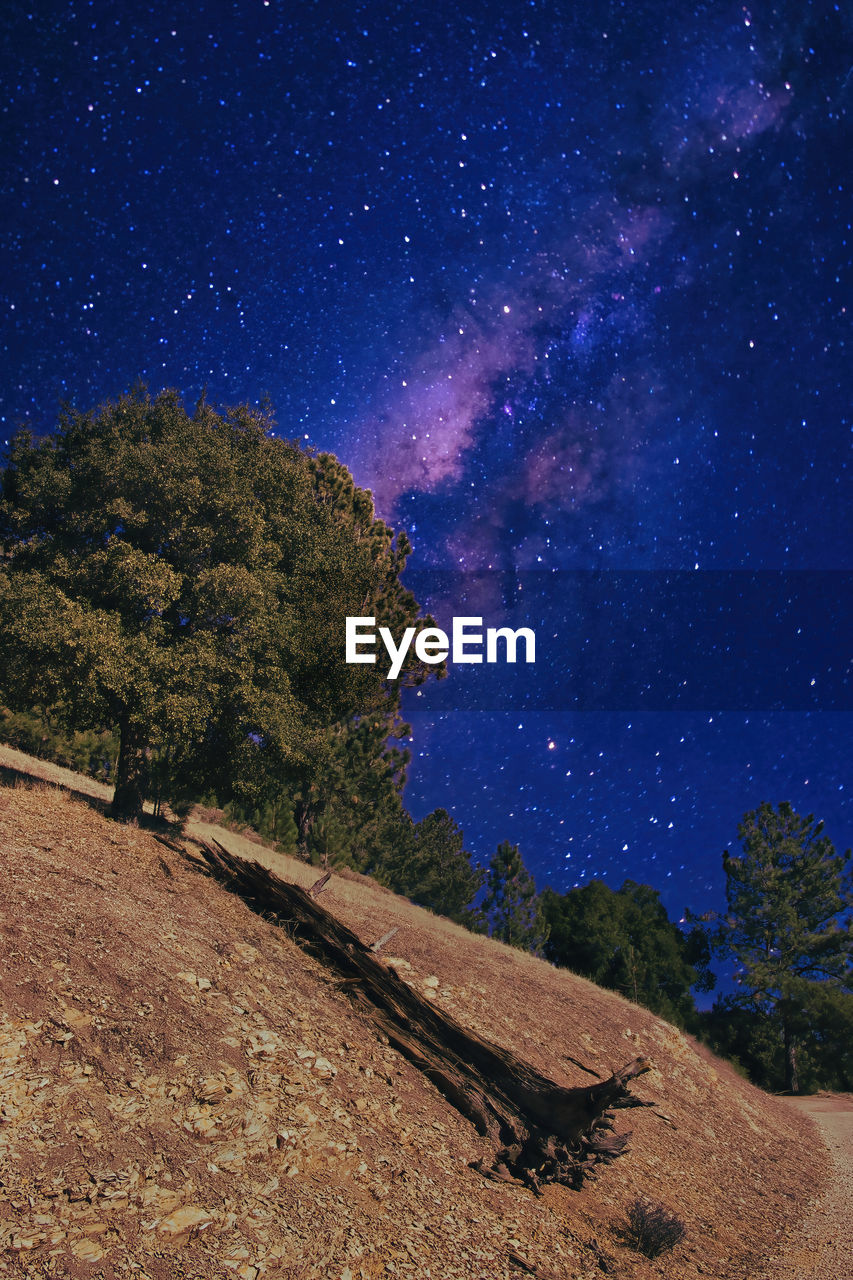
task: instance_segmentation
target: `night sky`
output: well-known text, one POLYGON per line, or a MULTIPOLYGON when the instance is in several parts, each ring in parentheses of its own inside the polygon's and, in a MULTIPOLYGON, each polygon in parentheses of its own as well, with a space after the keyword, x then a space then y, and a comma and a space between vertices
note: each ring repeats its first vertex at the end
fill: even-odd
POLYGON ((504 838, 517 842, 538 883, 564 889, 599 875, 615 888, 628 876, 660 888, 671 914, 721 906, 721 856, 745 810, 767 799, 822 816, 837 847, 853 840, 851 632, 850 111, 853 100, 853 22, 841 3, 725 4, 403 3, 90 4, 4 5, 1 441, 21 422, 49 431, 63 399, 86 409, 142 380, 225 404, 271 397, 281 433, 334 451, 375 494, 378 512, 411 535, 421 594, 445 621, 455 610, 537 625, 537 665, 512 672, 470 668, 405 699, 414 757, 406 799, 416 818, 438 805, 451 810, 480 861, 504 838), (657 628, 657 590, 675 611, 657 628))

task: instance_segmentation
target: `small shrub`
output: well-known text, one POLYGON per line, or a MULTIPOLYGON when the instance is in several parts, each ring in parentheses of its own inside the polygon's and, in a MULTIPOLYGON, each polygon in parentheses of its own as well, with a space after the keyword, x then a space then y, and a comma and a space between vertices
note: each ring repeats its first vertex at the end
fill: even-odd
POLYGON ((663 1206, 637 1197, 627 1210, 627 1223, 621 1232, 628 1246, 650 1258, 654 1258, 671 1249, 687 1235, 685 1225, 678 1216, 663 1206))

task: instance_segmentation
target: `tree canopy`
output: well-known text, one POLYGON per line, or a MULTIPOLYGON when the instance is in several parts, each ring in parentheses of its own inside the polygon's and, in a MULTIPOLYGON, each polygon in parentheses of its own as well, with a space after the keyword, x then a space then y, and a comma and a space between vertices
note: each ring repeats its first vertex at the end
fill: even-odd
POLYGON ((399 832, 395 849, 379 870, 379 877, 396 892, 401 893, 420 905, 470 927, 478 924, 478 913, 472 909, 472 901, 482 886, 484 877, 480 869, 472 865, 470 853, 464 848, 464 836, 462 830, 446 810, 439 808, 410 826, 408 833, 399 832))
POLYGON ((398 580, 411 546, 374 515, 372 500, 331 455, 312 455, 295 443, 274 437, 269 411, 244 405, 217 411, 202 400, 189 415, 175 390, 152 396, 139 388, 89 413, 63 410, 56 432, 41 440, 17 432, 3 476, 0 517, 4 565, 0 578, 0 649, 7 706, 51 706, 73 729, 116 727, 121 738, 113 813, 131 819, 140 814, 153 752, 164 762, 171 793, 237 790, 247 802, 258 802, 273 783, 329 752, 329 727, 372 712, 394 719, 400 682, 421 682, 431 672, 410 658, 398 686, 384 685, 376 667, 344 662, 345 617, 369 612, 394 629, 416 620, 418 604, 398 580))
POLYGON ((534 880, 524 863, 517 845, 504 841, 499 844, 487 870, 485 885, 487 890, 481 907, 490 923, 492 936, 512 946, 540 954, 548 934, 534 880))
POLYGON ((410 734, 410 727, 399 719, 393 706, 387 715, 376 713, 333 727, 328 736, 328 749, 321 769, 302 780, 293 792, 295 812, 303 851, 316 862, 336 866, 347 866, 361 873, 376 874, 395 853, 399 845, 411 839, 411 819, 403 807, 402 794, 410 757, 409 750, 395 745, 410 734))
POLYGON ((546 887, 542 895, 542 910, 550 931, 545 947, 545 957, 614 990, 681 1025, 692 1025, 696 1015, 690 988, 710 991, 715 981, 708 969, 709 951, 701 930, 684 934, 669 918, 656 889, 627 879, 617 892, 595 879, 562 895, 546 887))
POLYGON ((712 934, 713 944, 720 953, 734 958, 743 990, 742 1002, 766 1019, 784 1044, 786 1089, 799 1090, 798 1049, 804 1040, 819 1038, 821 1026, 850 1020, 849 1002, 843 998, 851 987, 853 885, 849 874, 850 851, 839 855, 814 815, 799 816, 787 802, 774 806, 766 802, 746 814, 738 829, 742 853, 723 853, 728 911, 712 934))

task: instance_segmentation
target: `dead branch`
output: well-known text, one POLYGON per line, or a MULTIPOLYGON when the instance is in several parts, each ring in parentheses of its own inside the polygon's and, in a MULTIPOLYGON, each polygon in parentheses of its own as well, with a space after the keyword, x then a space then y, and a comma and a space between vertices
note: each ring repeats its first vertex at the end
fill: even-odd
POLYGON ((384 944, 388 942, 398 931, 398 927, 395 926, 370 946, 370 951, 374 953, 378 953, 384 944))
POLYGON ((331 877, 331 871, 327 871, 309 887, 308 893, 313 897, 317 897, 327 884, 331 877))

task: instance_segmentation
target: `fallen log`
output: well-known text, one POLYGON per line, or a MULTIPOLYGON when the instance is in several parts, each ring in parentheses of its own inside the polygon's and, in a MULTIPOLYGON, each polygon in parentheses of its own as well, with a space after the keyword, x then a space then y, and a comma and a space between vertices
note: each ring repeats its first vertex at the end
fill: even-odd
POLYGON ((361 940, 300 887, 284 881, 258 863, 243 860, 217 844, 200 843, 203 855, 213 875, 263 917, 287 926, 289 935, 335 973, 340 985, 388 1039, 494 1147, 493 1163, 479 1161, 476 1167, 489 1178, 525 1184, 536 1191, 546 1183, 560 1183, 577 1189, 591 1169, 624 1153, 630 1134, 613 1133, 613 1111, 623 1108, 653 1106, 629 1094, 628 1082, 652 1068, 648 1060, 637 1058, 607 1079, 584 1087, 562 1088, 505 1049, 466 1029, 416 993, 361 940))

